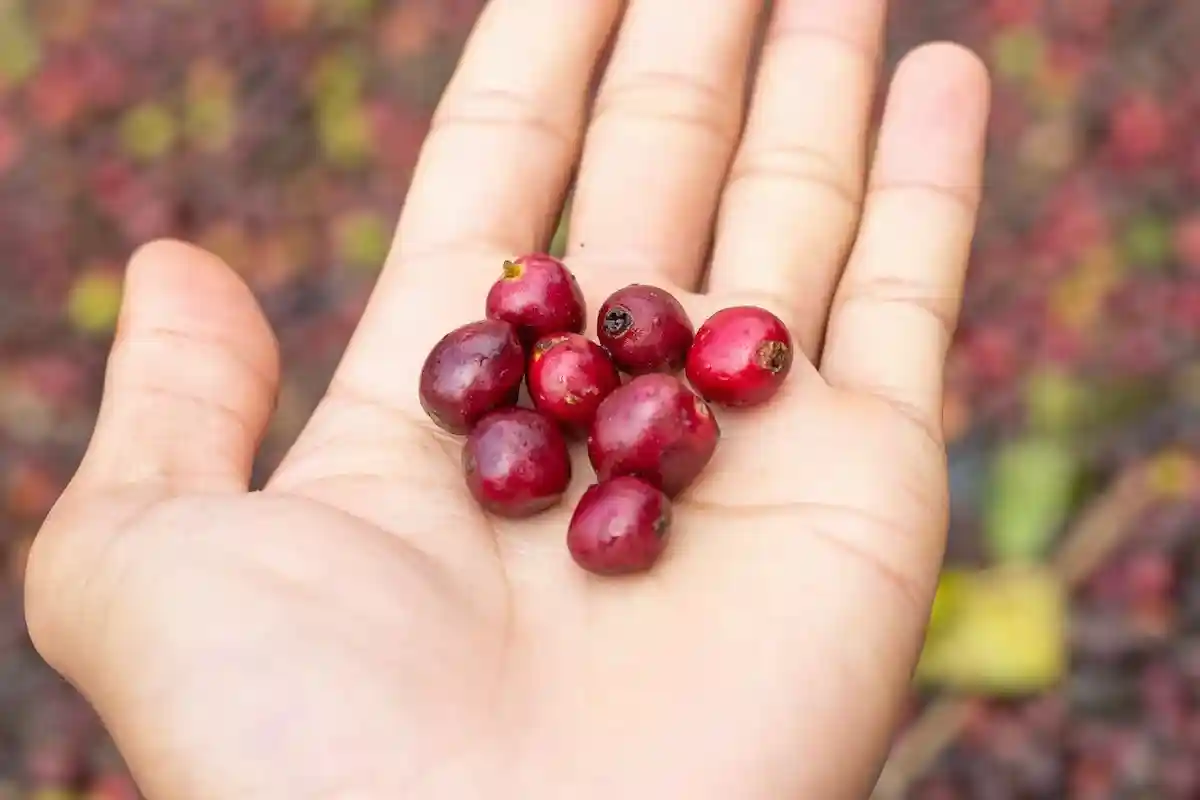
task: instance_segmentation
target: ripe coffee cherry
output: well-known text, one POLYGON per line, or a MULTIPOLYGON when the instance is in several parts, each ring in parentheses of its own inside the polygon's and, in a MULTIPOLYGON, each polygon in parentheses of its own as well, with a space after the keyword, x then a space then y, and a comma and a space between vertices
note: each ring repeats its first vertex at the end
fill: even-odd
POLYGON ((656 287, 634 284, 619 290, 611 295, 600 308, 597 321, 597 336, 599 343, 609 351, 619 368, 632 375, 660 372, 675 372, 683 367, 688 349, 693 340, 693 326, 679 301, 667 291, 656 287))
POLYGON ((583 331, 586 319, 585 299, 575 277, 562 262, 546 254, 529 254, 503 264, 503 276, 491 287, 486 302, 486 314, 487 318, 506 321, 515 326, 524 345, 531 346, 537 339, 547 335, 565 332, 579 333, 583 331))
POLYGON ((601 575, 619 575, 646 571, 657 561, 667 542, 672 516, 671 502, 662 492, 641 480, 631 477, 617 477, 590 487, 581 498, 570 521, 567 539, 568 548, 575 562, 586 571, 601 575))
POLYGON ((421 405, 433 422, 448 432, 461 435, 467 433, 480 418, 495 409, 516 404, 524 371, 524 353, 513 326, 503 321, 485 320, 467 324, 444 336, 433 348, 425 361, 420 375, 419 392, 421 405))
POLYGON ((706 403, 674 376, 658 373, 638 376, 611 394, 600 404, 588 438, 588 455, 597 475, 602 482, 618 476, 635 476, 660 489, 670 497, 676 496, 694 481, 711 459, 720 436, 719 428, 706 403))
POLYGON ((527 382, 532 401, 539 410, 565 426, 585 430, 591 423, 601 402, 620 385, 620 377, 607 352, 601 347, 580 334, 564 333, 542 338, 533 347, 527 370, 527 382))
POLYGON ((792 342, 788 329, 778 317, 762 308, 751 306, 741 306, 719 310, 700 327, 687 357, 686 375, 693 388, 710 402, 733 407, 747 407, 764 403, 776 393, 789 373, 793 358, 792 342))
POLYGON ((542 414, 528 409, 513 408, 494 412, 481 419, 469 436, 462 452, 462 464, 468 487, 472 495, 483 508, 497 515, 516 518, 533 515, 558 503, 571 481, 571 464, 565 439, 556 425, 542 414))

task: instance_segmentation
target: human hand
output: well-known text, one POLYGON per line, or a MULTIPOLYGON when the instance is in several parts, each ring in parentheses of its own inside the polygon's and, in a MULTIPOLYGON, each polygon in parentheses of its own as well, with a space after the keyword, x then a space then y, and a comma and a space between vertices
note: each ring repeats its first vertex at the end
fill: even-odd
POLYGON ((885 754, 920 646, 941 557, 947 505, 941 414, 942 365, 957 311, 978 198, 988 89, 979 61, 954 45, 930 45, 910 55, 897 73, 867 179, 867 131, 884 14, 884 0, 778 0, 744 131, 744 71, 761 3, 750 0, 631 0, 583 140, 588 83, 626 4, 615 0, 492 0, 436 115, 383 276, 326 396, 264 491, 248 492, 251 463, 272 409, 279 364, 272 334, 249 290, 217 258, 176 242, 151 244, 133 258, 98 424, 85 460, 36 541, 27 572, 29 628, 40 651, 96 705, 149 798, 740 798, 854 798, 868 793, 885 754), (582 146, 566 259, 586 289, 592 314, 610 290, 639 281, 675 291, 698 324, 720 306, 763 304, 787 319, 802 351, 782 392, 766 407, 721 416, 723 440, 705 474, 677 503, 672 545, 650 574, 601 580, 576 568, 564 544, 568 516, 591 471, 579 456, 572 493, 560 508, 523 522, 490 519, 472 504, 460 474, 458 447, 423 416, 415 387, 425 353, 445 331, 482 315, 483 298, 503 259, 545 247, 582 146))

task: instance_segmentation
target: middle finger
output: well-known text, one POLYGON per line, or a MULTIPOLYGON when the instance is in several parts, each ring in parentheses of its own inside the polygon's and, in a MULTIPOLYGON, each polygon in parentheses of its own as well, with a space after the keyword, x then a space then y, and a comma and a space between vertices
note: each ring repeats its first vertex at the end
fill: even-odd
POLYGON ((570 218, 568 252, 574 265, 584 271, 621 265, 621 269, 687 289, 696 289, 702 275, 719 191, 741 129, 747 67, 763 0, 631 0, 608 70, 602 82, 587 136, 570 218))

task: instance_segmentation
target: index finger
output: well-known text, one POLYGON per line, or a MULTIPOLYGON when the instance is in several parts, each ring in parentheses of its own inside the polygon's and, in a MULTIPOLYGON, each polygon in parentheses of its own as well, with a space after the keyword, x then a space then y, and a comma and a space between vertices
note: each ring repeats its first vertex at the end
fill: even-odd
MULTIPOLYGON (((462 244, 485 245, 512 256, 545 247, 557 220, 563 196, 579 152, 592 75, 622 9, 622 0, 591 0, 582 4, 552 0, 494 0, 487 4, 437 110, 409 190, 393 256, 401 265, 409 254, 462 244)), ((494 273, 499 264, 488 263, 494 273)))

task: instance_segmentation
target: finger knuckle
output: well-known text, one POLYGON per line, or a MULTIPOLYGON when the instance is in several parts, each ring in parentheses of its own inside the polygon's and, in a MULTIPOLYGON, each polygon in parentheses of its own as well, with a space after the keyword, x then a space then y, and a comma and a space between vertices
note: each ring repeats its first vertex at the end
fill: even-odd
POLYGON ((592 124, 641 122, 677 126, 714 138, 724 145, 732 145, 738 136, 740 125, 740 111, 731 100, 732 95, 727 88, 698 76, 683 72, 663 71, 643 71, 614 81, 603 88, 593 109, 592 124))
POLYGON ((573 139, 573 125, 551 110, 552 104, 543 102, 533 95, 501 88, 480 88, 466 90, 448 100, 437 112, 431 121, 431 134, 440 134, 456 128, 476 129, 489 127, 514 129, 520 133, 538 135, 553 141, 560 146, 570 145, 573 139))
POLYGON ((860 182, 853 179, 851 171, 839 163, 833 156, 819 148, 797 143, 770 145, 748 151, 737 160, 729 176, 728 187, 733 189, 766 181, 788 184, 802 191, 817 191, 857 212, 861 198, 860 182))

